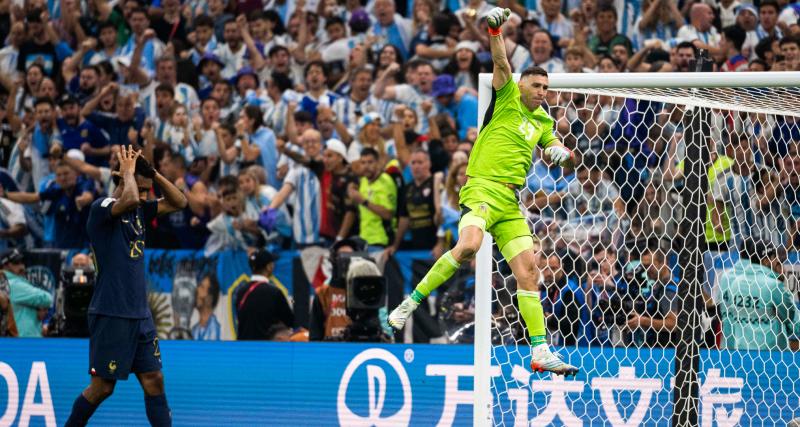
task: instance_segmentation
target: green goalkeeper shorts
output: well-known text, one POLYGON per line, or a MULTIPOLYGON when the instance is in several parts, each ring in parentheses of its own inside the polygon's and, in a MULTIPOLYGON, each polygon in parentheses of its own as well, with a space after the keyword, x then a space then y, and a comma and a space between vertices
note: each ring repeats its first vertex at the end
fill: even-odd
POLYGON ((459 197, 462 213, 459 225, 459 234, 465 226, 477 226, 484 232, 488 231, 492 235, 505 259, 509 261, 521 252, 533 248, 533 241, 530 229, 525 218, 521 212, 516 192, 504 184, 486 179, 470 177, 465 186, 460 190, 459 197))

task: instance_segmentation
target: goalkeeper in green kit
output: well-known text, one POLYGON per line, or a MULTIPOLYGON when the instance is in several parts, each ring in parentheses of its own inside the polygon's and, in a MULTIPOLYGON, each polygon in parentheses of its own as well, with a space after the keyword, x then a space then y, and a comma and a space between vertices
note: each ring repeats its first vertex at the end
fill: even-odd
POLYGON ((540 105, 544 100, 549 86, 547 72, 539 67, 531 67, 523 72, 518 84, 514 82, 500 28, 510 15, 510 9, 494 8, 488 15, 491 54, 494 62, 492 86, 494 91, 479 136, 471 153, 466 173, 469 179, 459 194, 462 211, 459 227, 459 239, 454 248, 440 257, 412 293, 389 315, 388 323, 399 331, 422 300, 454 274, 462 263, 470 261, 480 248, 484 232, 490 232, 504 257, 508 262, 517 281, 517 297, 521 314, 531 338, 531 370, 540 372, 547 371, 564 375, 575 375, 579 369, 566 363, 551 351, 546 341, 545 321, 539 295, 539 277, 530 229, 520 209, 517 190, 525 185, 526 177, 532 162, 532 153, 537 144, 542 146, 546 155, 557 165, 568 165, 572 162, 573 154, 560 143, 554 133, 554 121, 540 105))

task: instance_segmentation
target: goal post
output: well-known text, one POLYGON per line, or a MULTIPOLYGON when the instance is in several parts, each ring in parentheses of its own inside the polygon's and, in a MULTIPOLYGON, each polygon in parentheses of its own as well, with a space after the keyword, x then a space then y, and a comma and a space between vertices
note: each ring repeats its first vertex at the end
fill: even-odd
MULTIPOLYGON (((564 288, 546 289, 542 302, 552 314, 548 320, 548 341, 573 364, 584 365, 576 383, 528 372, 529 345, 520 316, 500 326, 498 318, 516 309, 513 296, 516 285, 487 233, 476 259, 474 425, 539 425, 559 418, 563 425, 599 424, 620 425, 637 420, 645 424, 706 425, 738 417, 757 425, 800 416, 786 409, 742 415, 769 386, 748 377, 758 374, 736 366, 730 379, 722 362, 740 358, 745 365, 767 361, 769 355, 726 347, 722 326, 730 314, 721 301, 709 315, 709 299, 719 291, 713 279, 734 266, 747 240, 739 235, 756 232, 737 229, 739 201, 721 179, 738 182, 735 171, 745 169, 731 141, 746 140, 753 146, 770 146, 777 137, 780 150, 794 150, 793 128, 800 125, 800 72, 743 73, 619 73, 550 74, 548 104, 556 112, 558 135, 581 159, 581 173, 590 176, 595 169, 603 173, 591 186, 626 198, 623 213, 614 205, 609 211, 600 196, 580 194, 575 178, 557 191, 565 196, 556 203, 537 200, 534 185, 520 191, 520 203, 535 234, 542 240, 537 249, 570 260, 569 270, 561 264, 561 282, 570 284, 571 307, 558 309, 564 288), (644 254, 664 253, 675 279, 672 310, 678 313, 669 344, 653 346, 642 329, 625 330, 625 310, 636 311, 639 303, 651 310, 652 294, 633 296, 628 274, 653 293, 657 287, 642 259, 644 254), (603 273, 603 260, 592 256, 598 252, 613 254, 620 269, 614 289, 592 281, 615 276, 603 273), (752 387, 751 393, 731 392, 742 400, 732 407, 733 398, 716 398, 714 385, 752 387), (642 394, 623 398, 603 388, 616 381, 642 394), (624 286, 623 303, 609 301, 624 286), (643 217, 656 213, 659 229, 643 217), (625 400, 614 409, 607 400, 625 400), (712 256, 706 242, 716 239, 712 256), (579 314, 580 319, 563 318, 568 313, 579 314), (597 357, 621 359, 595 362, 597 357), (598 216, 586 214, 596 207, 598 216), (643 405, 645 391, 650 407, 643 405), (601 321, 594 321, 599 309, 601 321)), ((759 150, 760 166, 752 168, 756 176, 762 192, 782 167, 782 160, 759 150)), ((788 223, 788 217, 772 218, 760 228, 759 241, 783 234, 772 243, 781 250, 791 247, 779 225, 788 223)), ((484 73, 479 76, 479 127, 492 96, 492 75, 484 73)), ((800 390, 783 391, 775 407, 800 397, 800 390)), ((546 259, 541 265, 552 270, 546 259)), ((652 334, 660 340, 662 331, 652 334)))

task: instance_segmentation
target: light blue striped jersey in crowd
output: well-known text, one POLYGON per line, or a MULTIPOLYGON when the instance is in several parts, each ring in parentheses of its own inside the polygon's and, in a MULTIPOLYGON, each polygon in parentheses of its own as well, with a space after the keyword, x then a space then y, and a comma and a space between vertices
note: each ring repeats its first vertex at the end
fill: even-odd
MULTIPOLYGON (((163 43, 157 38, 153 38, 146 42, 142 53, 141 66, 148 75, 153 76, 155 72, 156 59, 162 56, 164 47, 163 43)), ((132 57, 136 45, 135 41, 136 37, 133 33, 126 44, 120 48, 119 52, 120 56, 128 56, 132 57)))
POLYGON ((631 38, 634 50, 637 51, 643 48, 646 41, 652 39, 657 39, 668 45, 676 38, 678 32, 675 26, 669 25, 659 21, 654 27, 643 30, 645 31, 640 30, 639 25, 642 18, 640 17, 634 25, 633 34, 631 38))
POLYGON ((409 47, 414 35, 413 32, 413 25, 411 20, 404 18, 398 14, 395 14, 393 23, 387 27, 382 26, 376 21, 371 28, 370 33, 376 36, 380 39, 376 48, 381 48, 387 44, 391 44, 398 48, 404 60, 410 59, 409 47))
MULTIPOLYGON (((572 39, 574 35, 573 30, 573 22, 562 14, 559 14, 557 18, 551 22, 547 22, 546 18, 543 15, 540 20, 543 29, 545 29, 553 36, 560 39, 566 39, 564 38, 572 39)), ((554 52, 559 50, 558 46, 554 46, 554 52)))
MULTIPOLYGON (((755 31, 759 41, 763 39, 764 38, 769 36, 769 34, 759 23, 759 25, 755 31)), ((783 34, 779 27, 775 26, 777 27, 774 27, 774 34, 779 41, 782 37, 783 39, 783 34)))
MULTIPOLYGON (((218 45, 218 43, 215 35, 212 34, 212 36, 207 43, 204 50, 206 52, 214 52, 218 45)), ((191 59, 194 64, 198 65, 202 57, 202 54, 200 54, 196 47, 190 50, 190 55, 191 59)), ((199 72, 202 70, 198 70, 198 74, 199 72)))
POLYGON ((294 210, 292 225, 293 236, 296 243, 302 245, 314 244, 319 242, 319 229, 321 217, 321 197, 320 184, 316 174, 308 168, 298 165, 289 170, 284 183, 292 186, 294 190, 292 194, 292 203, 294 210))
POLYGON ((368 113, 378 110, 375 106, 377 100, 371 95, 361 102, 356 102, 350 97, 340 97, 333 103, 332 110, 337 118, 349 131, 352 136, 357 135, 357 126, 358 118, 368 113))
POLYGON ((556 57, 551 57, 546 61, 539 64, 535 64, 532 58, 532 56, 528 56, 528 59, 521 66, 518 70, 520 72, 534 65, 538 66, 544 69, 549 73, 561 73, 565 71, 564 64, 562 60, 556 57))
POLYGON ((638 21, 642 12, 642 0, 615 0, 614 5, 618 15, 617 22, 617 29, 619 33, 631 38, 635 31, 635 25, 638 21))
POLYGON ((249 136, 249 143, 258 146, 260 150, 260 165, 265 168, 268 180, 267 184, 277 188, 281 183, 277 176, 278 155, 277 150, 275 133, 269 128, 262 126, 255 132, 249 136))
MULTIPOLYGON (((433 102, 433 98, 429 95, 422 93, 414 86, 407 84, 394 85, 395 97, 396 101, 416 111, 418 119, 418 122, 415 131, 420 134, 426 134, 429 130, 428 114, 425 113, 422 108, 422 103, 427 100, 433 102)), ((432 115, 437 114, 435 105, 430 113, 432 115)))
POLYGON ((679 30, 676 38, 679 43, 686 41, 691 42, 695 40, 699 40, 704 43, 713 46, 717 46, 721 39, 721 37, 715 27, 711 27, 706 31, 700 31, 690 24, 687 24, 682 27, 679 30))

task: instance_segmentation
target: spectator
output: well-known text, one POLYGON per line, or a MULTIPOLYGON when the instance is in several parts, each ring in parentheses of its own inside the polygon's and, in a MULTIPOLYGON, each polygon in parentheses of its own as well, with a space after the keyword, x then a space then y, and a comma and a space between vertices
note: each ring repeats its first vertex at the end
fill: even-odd
POLYGON ((52 219, 55 231, 54 242, 56 248, 66 248, 79 249, 86 248, 88 244, 88 238, 86 232, 86 226, 89 211, 88 206, 93 202, 95 197, 94 182, 77 174, 65 161, 57 161, 55 169, 55 180, 39 193, 34 192, 4 191, 0 196, 18 203, 29 204, 47 201, 52 202, 44 214, 52 219))
POLYGON ((421 60, 413 61, 408 64, 409 75, 414 80, 409 80, 409 84, 388 85, 387 80, 391 74, 399 71, 399 65, 392 64, 379 76, 374 88, 375 96, 381 99, 399 102, 416 111, 418 119, 420 118, 416 131, 420 133, 427 133, 429 128, 428 123, 428 118, 423 109, 423 105, 426 101, 431 102, 432 84, 436 76, 435 72, 430 63, 421 60))
MULTIPOLYGON (((405 185, 398 193, 397 208, 398 226, 393 243, 383 252, 387 257, 393 255, 398 249, 427 250, 433 250, 437 243, 436 232, 440 221, 441 213, 440 189, 435 183, 436 181, 431 172, 430 154, 423 150, 417 150, 411 156, 410 166, 413 180, 405 185)), ((434 253, 442 253, 441 247, 434 253)))
POLYGON ((788 351, 798 349, 797 337, 800 332, 800 317, 794 302, 793 295, 787 290, 783 276, 783 264, 786 255, 777 248, 765 242, 749 239, 745 242, 740 260, 730 269, 721 274, 713 291, 715 301, 718 305, 723 327, 722 348, 734 350, 788 351))
POLYGON ((98 95, 86 102, 81 110, 81 114, 107 134, 111 145, 126 145, 139 142, 139 136, 136 130, 142 129, 145 119, 144 111, 136 105, 138 99, 137 94, 126 91, 121 91, 117 83, 112 83, 103 87, 98 95), (101 102, 108 98, 115 99, 115 107, 114 112, 96 111, 101 102))
POLYGON ((781 39, 779 43, 781 54, 784 56, 786 71, 800 71, 800 39, 796 36, 786 36, 781 39))
POLYGON ((398 48, 400 54, 404 61, 411 57, 409 50, 411 41, 413 37, 413 26, 412 21, 403 17, 396 13, 394 1, 389 0, 376 0, 373 5, 375 17, 375 21, 369 32, 369 35, 377 36, 380 41, 376 46, 379 50, 383 45, 390 44, 398 48))
POLYGON ((759 14, 755 6, 748 4, 743 4, 738 7, 736 14, 736 20, 735 24, 741 28, 746 32, 746 38, 742 48, 742 53, 751 60, 758 58, 754 48, 758 45, 760 39, 757 33, 758 23, 758 18, 759 14))
POLYGON ((205 249, 206 254, 210 255, 222 250, 245 250, 259 247, 264 245, 265 237, 257 222, 259 212, 252 209, 247 209, 243 195, 239 187, 237 177, 227 176, 220 179, 218 192, 221 196, 222 212, 208 223, 207 227, 211 234, 206 242, 205 249))
POLYGON ((350 78, 350 91, 349 96, 337 98, 331 107, 334 112, 336 132, 344 143, 350 143, 357 134, 356 126, 360 118, 369 112, 373 111, 375 101, 372 97, 370 91, 372 83, 372 70, 367 67, 360 67, 352 72, 350 78))
POLYGON ((587 279, 585 287, 587 309, 590 310, 590 320, 584 333, 586 340, 592 345, 624 345, 623 333, 616 319, 628 317, 621 307, 622 297, 626 294, 627 288, 621 274, 613 269, 609 269, 608 264, 603 265, 594 258, 587 264, 587 279))
POLYGON ((574 36, 573 29, 573 23, 561 13, 562 7, 562 0, 542 0, 540 5, 544 16, 541 20, 542 28, 546 30, 555 40, 553 44, 554 51, 560 51, 561 48, 569 46, 574 36))
POLYGON ((714 18, 714 13, 710 6, 704 3, 696 3, 691 6, 689 23, 680 28, 678 32, 677 39, 682 42, 686 41, 691 42, 699 49, 705 49, 715 56, 719 51, 719 46, 720 36, 716 28, 712 26, 714 18))
POLYGON ((65 95, 60 99, 61 117, 56 120, 57 126, 60 132, 64 151, 78 149, 84 154, 87 163, 96 166, 108 166, 108 160, 111 150, 108 140, 98 127, 81 116, 79 101, 70 95, 65 95))
POLYGON ((310 62, 306 65, 304 75, 307 92, 301 99, 299 103, 299 110, 309 112, 312 118, 312 122, 316 124, 317 111, 318 107, 332 107, 338 96, 327 88, 328 74, 327 64, 319 60, 310 62))
MULTIPOLYGON (((440 198, 441 202, 442 223, 437 233, 437 243, 434 249, 441 248, 448 251, 457 241, 458 233, 458 223, 460 219, 460 211, 459 194, 460 190, 466 183, 467 178, 466 173, 467 162, 462 160, 451 162, 440 198)), ((438 259, 441 254, 434 253, 434 258, 438 259)))
POLYGON ((677 316, 680 301, 677 296, 678 288, 667 262, 665 254, 658 248, 650 247, 641 255, 641 263, 644 267, 650 280, 654 282, 648 290, 639 290, 644 301, 645 309, 643 313, 634 312, 628 315, 627 325, 634 333, 637 337, 640 330, 645 334, 639 338, 633 338, 636 344, 651 347, 667 347, 675 345, 676 341, 677 316))
POLYGON ((444 73, 454 76, 457 87, 466 87, 478 91, 478 76, 482 69, 480 61, 478 58, 478 52, 480 48, 480 43, 473 41, 460 41, 455 48, 455 53, 448 64, 444 69, 444 73))
POLYGON ((238 322, 237 335, 237 340, 266 340, 271 338, 270 329, 276 325, 281 324, 287 327, 292 327, 294 323, 294 316, 286 297, 282 291, 270 281, 274 268, 275 257, 270 251, 259 249, 249 255, 250 268, 253 273, 247 286, 238 291, 235 299, 238 322))
POLYGON ((11 304, 9 295, 10 291, 8 281, 4 274, 0 274, 0 337, 18 337, 18 332, 15 321, 12 304, 11 304))
POLYGON ((346 312, 346 272, 339 272, 336 260, 340 254, 363 251, 365 242, 356 238, 348 238, 337 242, 330 248, 331 255, 330 259, 334 269, 324 284, 316 288, 311 308, 309 334, 309 341, 339 341, 343 340, 346 329, 352 322, 346 312))
POLYGON ((23 206, 10 200, 4 198, 0 198, 0 252, 10 248, 24 248, 31 242, 26 242, 26 237, 29 233, 27 222, 23 206))
POLYGON ((40 312, 51 307, 54 299, 50 293, 31 284, 25 277, 25 266, 23 254, 14 248, 0 253, 0 273, 4 274, 9 286, 9 296, 14 315, 16 326, 20 337, 42 337, 42 320, 40 312))
POLYGON ((141 6, 135 6, 126 17, 128 25, 131 32, 126 44, 123 45, 118 53, 118 57, 125 57, 128 61, 129 66, 133 66, 135 70, 141 67, 146 74, 151 75, 155 72, 156 64, 156 60, 161 57, 164 51, 164 44, 159 40, 155 38, 155 32, 150 29, 150 19, 146 9, 141 6), (137 49, 139 51, 138 56, 140 62, 132 64, 133 60, 137 57, 136 53, 137 49))
POLYGON ((676 2, 668 0, 645 0, 642 5, 643 14, 634 25, 634 31, 632 37, 633 48, 638 51, 654 43, 655 39, 663 44, 677 37, 678 29, 683 26, 685 22, 676 2))
POLYGON ((625 212, 624 204, 616 185, 604 176, 603 166, 590 156, 585 156, 584 161, 578 168, 576 172, 576 179, 569 184, 562 206, 571 229, 578 234, 573 237, 582 242, 585 238, 609 240, 617 229, 618 220, 625 212))
POLYGON ((756 31, 759 41, 764 39, 766 37, 774 37, 779 40, 785 35, 777 25, 778 21, 779 11, 778 3, 774 0, 764 0, 760 2, 758 10, 760 23, 756 31))
POLYGON ((746 33, 739 26, 730 26, 724 28, 722 32, 722 37, 720 43, 721 50, 726 59, 720 70, 723 71, 748 71, 748 59, 742 55, 742 47, 746 38, 746 33))
POLYGON ((387 173, 383 172, 379 162, 380 156, 374 148, 367 147, 362 150, 360 159, 361 167, 361 178, 359 186, 351 185, 348 191, 348 197, 355 205, 359 206, 359 226, 360 236, 371 248, 383 250, 394 238, 395 227, 394 220, 397 203, 397 187, 394 181, 387 173))
MULTIPOLYGON (((295 210, 292 223, 293 234, 295 243, 300 247, 320 244, 320 236, 319 232, 321 209, 320 201, 321 192, 319 179, 312 168, 312 161, 316 169, 321 162, 322 152, 321 134, 317 130, 307 129, 302 135, 300 139, 305 154, 298 158, 303 162, 290 170, 281 189, 272 200, 269 206, 269 215, 277 215, 276 210, 286 202, 290 196, 293 196, 292 204, 295 210)), ((273 230, 271 223, 265 227, 269 233, 273 230)), ((289 152, 287 148, 279 147, 280 151, 289 152)))
POLYGON ((61 74, 61 63, 65 57, 71 54, 70 48, 57 50, 55 44, 56 40, 52 40, 48 31, 52 31, 51 23, 49 20, 49 13, 40 9, 31 8, 24 20, 27 22, 28 40, 20 45, 17 66, 17 71, 22 72, 26 70, 34 63, 40 63, 44 74, 53 78, 58 78, 61 74))
POLYGON ((475 92, 465 88, 456 89, 455 79, 450 75, 446 74, 442 74, 435 79, 433 83, 433 89, 431 94, 436 102, 436 110, 448 113, 456 124, 458 131, 458 140, 465 140, 468 132, 470 128, 475 128, 478 118, 477 114, 478 108, 478 100, 475 92))
POLYGON ((25 29, 25 22, 17 21, 11 25, 7 40, 7 45, 0 50, 0 74, 12 78, 26 69, 18 70, 18 65, 19 49, 26 40, 25 29))
POLYGON ((543 68, 549 73, 555 73, 564 72, 564 66, 562 60, 554 55, 556 53, 555 44, 551 35, 546 30, 539 30, 534 33, 531 41, 529 61, 522 63, 516 70, 521 72, 531 66, 538 66, 543 68))
POLYGON ((245 153, 246 158, 253 158, 257 159, 257 164, 263 166, 267 173, 268 183, 274 187, 280 185, 282 180, 278 178, 277 172, 278 160, 275 132, 264 126, 263 118, 263 114, 259 108, 252 105, 247 105, 242 111, 236 125, 237 134, 237 138, 243 141, 243 146, 248 144, 250 153, 245 153))
POLYGON ((597 30, 595 34, 588 39, 588 48, 596 55, 601 56, 607 54, 611 54, 612 47, 616 45, 623 45, 627 51, 628 56, 632 54, 632 43, 626 36, 617 32, 617 20, 618 18, 617 11, 612 5, 605 5, 598 8, 596 21, 597 23, 597 30))

